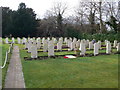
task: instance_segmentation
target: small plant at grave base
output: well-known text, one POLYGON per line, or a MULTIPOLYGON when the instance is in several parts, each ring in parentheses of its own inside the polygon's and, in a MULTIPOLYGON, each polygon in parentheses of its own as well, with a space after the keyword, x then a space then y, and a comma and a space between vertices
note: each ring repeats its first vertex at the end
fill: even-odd
POLYGON ((113 53, 113 50, 111 48, 111 53, 113 53))
POLYGON ((75 54, 77 57, 80 56, 80 52, 82 52, 78 49, 80 48, 75 48, 74 52, 75 50, 75 54))
POLYGON ((120 54, 120 51, 117 51, 117 54, 120 54))

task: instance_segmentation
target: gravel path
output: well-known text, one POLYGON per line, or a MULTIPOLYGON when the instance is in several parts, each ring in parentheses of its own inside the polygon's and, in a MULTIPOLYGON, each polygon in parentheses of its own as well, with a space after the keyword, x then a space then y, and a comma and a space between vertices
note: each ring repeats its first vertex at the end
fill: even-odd
POLYGON ((5 88, 25 88, 24 78, 23 74, 22 69, 21 61, 19 53, 19 47, 18 46, 14 46, 13 49, 12 55, 10 60, 10 64, 9 64, 7 73, 5 83, 5 88))

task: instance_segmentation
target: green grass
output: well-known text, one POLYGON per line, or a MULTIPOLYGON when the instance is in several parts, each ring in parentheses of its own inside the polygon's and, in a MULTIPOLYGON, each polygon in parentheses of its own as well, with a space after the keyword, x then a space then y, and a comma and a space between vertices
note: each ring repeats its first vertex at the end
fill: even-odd
MULTIPOLYGON (((26 56, 31 56, 26 51, 21 49, 20 51, 21 61, 22 59, 23 70, 25 82, 27 88, 117 88, 118 86, 118 55, 110 54, 112 55, 105 55, 90 57, 79 57, 75 59, 65 59, 61 57, 62 58, 52 59, 41 60, 25 61, 23 58, 26 56)), ((66 52, 55 52, 56 55, 66 54, 66 52)), ((46 53, 39 53, 39 57, 40 55, 43 56, 48 54, 46 53)), ((19 45, 20 48, 23 48, 23 45, 19 45)), ((93 51, 87 51, 87 53, 91 53, 93 51)), ((101 50, 101 52, 105 52, 105 50, 101 50)), ((71 51, 70 54, 74 53, 75 52, 71 51)), ((115 49, 114 51, 116 51, 115 49)))
MULTIPOLYGON (((6 51, 8 51, 10 45, 8 44, 3 44, 1 45, 2 51, 2 63, 1 61, 2 65, 3 66, 6 54, 6 51)), ((5 79, 7 71, 8 65, 10 63, 5 64, 7 65, 2 69, 2 85, 4 88, 5 79)), ((8 61, 10 58, 10 53, 8 56, 8 61)))
POLYGON ((1 45, 2 51, 2 64, 3 64, 5 59, 6 51, 8 51, 10 45, 8 44, 3 44, 1 45))

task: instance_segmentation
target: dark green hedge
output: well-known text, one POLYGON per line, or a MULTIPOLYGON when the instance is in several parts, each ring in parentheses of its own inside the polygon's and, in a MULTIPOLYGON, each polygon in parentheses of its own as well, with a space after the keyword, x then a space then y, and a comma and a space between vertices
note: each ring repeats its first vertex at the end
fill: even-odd
POLYGON ((115 33, 117 34, 113 33, 109 33, 103 34, 96 34, 98 33, 92 35, 88 34, 84 34, 82 35, 82 39, 87 39, 91 40, 94 39, 98 41, 98 40, 105 41, 103 40, 108 40, 112 42, 115 40, 116 40, 120 41, 120 33, 115 33))

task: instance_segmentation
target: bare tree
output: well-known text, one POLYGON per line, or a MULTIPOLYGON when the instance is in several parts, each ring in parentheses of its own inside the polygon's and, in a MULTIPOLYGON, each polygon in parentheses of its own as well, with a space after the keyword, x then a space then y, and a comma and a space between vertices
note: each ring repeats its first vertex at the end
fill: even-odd
POLYGON ((95 33, 96 31, 96 27, 95 29, 96 25, 95 26, 96 22, 95 19, 96 21, 95 17, 96 19, 96 2, 80 2, 79 5, 78 10, 77 8, 76 13, 80 20, 80 24, 82 27, 83 23, 86 24, 90 24, 90 29, 89 30, 90 32, 88 33, 95 33))
POLYGON ((49 10, 48 9, 44 15, 45 18, 42 20, 41 19, 41 24, 39 28, 39 31, 42 30, 40 31, 44 30, 43 35, 46 36, 52 36, 50 37, 55 36, 60 37, 64 35, 63 19, 63 16, 67 8, 67 5, 66 4, 61 2, 56 2, 58 3, 54 3, 53 7, 49 10))
POLYGON ((119 0, 118 5, 117 17, 118 22, 120 22, 120 2, 119 0))
POLYGON ((118 7, 117 2, 108 2, 104 3, 104 8, 103 6, 104 10, 104 16, 106 16, 106 20, 105 21, 111 30, 115 30, 116 33, 117 29, 117 23, 115 22, 119 21, 117 19, 117 15, 118 7))
POLYGON ((89 31, 92 33, 96 32, 101 33, 105 33, 107 31, 106 24, 105 22, 110 19, 111 15, 112 16, 115 18, 117 18, 117 7, 116 2, 104 2, 101 0, 98 1, 100 2, 91 2, 93 1, 89 2, 80 2, 78 9, 76 9, 76 13, 79 18, 80 22, 80 25, 82 25, 84 20, 85 21, 87 22, 85 23, 89 22, 90 26, 91 29, 89 31), (99 28, 96 28, 96 26, 98 27, 99 25, 99 28))
POLYGON ((103 33, 104 31, 103 25, 102 14, 102 0, 100 0, 99 4, 98 5, 99 16, 100 24, 100 33, 103 33))
POLYGON ((54 3, 54 5, 52 9, 53 14, 56 18, 56 30, 58 31, 59 35, 60 36, 64 36, 64 32, 63 23, 63 14, 64 16, 66 9, 67 11, 67 4, 66 3, 58 2, 56 3, 54 3))
POLYGON ((52 6, 52 11, 55 16, 58 16, 60 13, 63 17, 63 13, 64 15, 66 10, 67 10, 67 4, 65 3, 59 2, 55 2, 53 8, 52 6))

